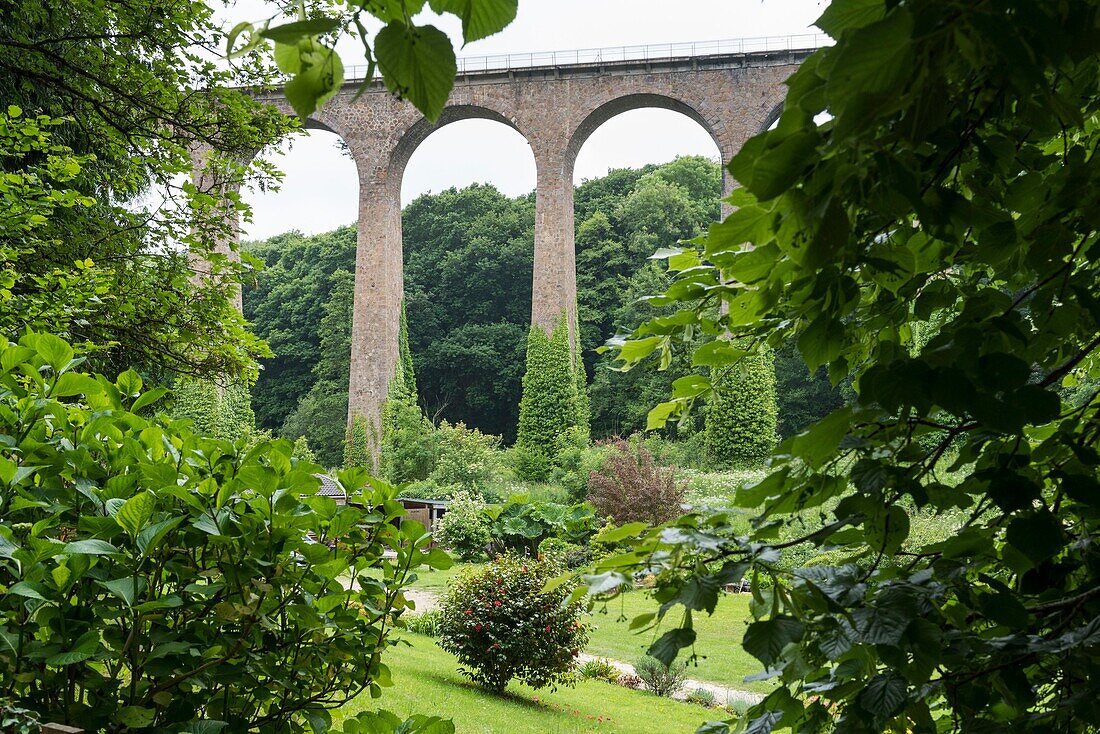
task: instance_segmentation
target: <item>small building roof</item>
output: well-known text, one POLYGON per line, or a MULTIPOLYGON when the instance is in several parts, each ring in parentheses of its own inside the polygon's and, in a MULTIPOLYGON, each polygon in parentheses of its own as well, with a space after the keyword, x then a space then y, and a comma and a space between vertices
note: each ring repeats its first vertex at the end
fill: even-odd
POLYGON ((334 479, 324 474, 319 474, 315 475, 321 482, 321 486, 316 496, 337 498, 343 500, 347 499, 346 493, 334 479))

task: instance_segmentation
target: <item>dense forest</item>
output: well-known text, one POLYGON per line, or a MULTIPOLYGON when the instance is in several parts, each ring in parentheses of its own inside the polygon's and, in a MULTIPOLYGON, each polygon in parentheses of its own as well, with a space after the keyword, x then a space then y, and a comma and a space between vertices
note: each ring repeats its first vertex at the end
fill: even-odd
MULTIPOLYGON (((533 255, 534 195, 507 198, 491 185, 476 185, 418 197, 403 212, 406 310, 422 408, 431 420, 461 421, 511 442, 515 436, 529 322, 533 255)), ((617 170, 577 186, 575 198, 578 295, 583 353, 590 389, 593 437, 627 434, 644 427, 647 410, 666 396, 672 380, 686 373, 688 364, 674 364, 663 372, 643 368, 626 373, 609 370, 610 359, 595 352, 608 338, 630 330, 658 311, 639 299, 663 291, 669 281, 662 262, 648 259, 657 249, 700 234, 718 217, 721 180, 718 164, 701 157, 682 157, 662 165, 617 170)), ((356 227, 348 225, 314 237, 291 232, 260 242, 245 242, 245 250, 265 265, 244 294, 245 315, 274 351, 253 389, 253 403, 259 425, 293 439, 305 435, 323 463, 339 463, 345 435, 356 227)), ((840 395, 821 373, 811 378, 792 348, 776 353, 781 433, 787 434, 840 404, 840 395)))

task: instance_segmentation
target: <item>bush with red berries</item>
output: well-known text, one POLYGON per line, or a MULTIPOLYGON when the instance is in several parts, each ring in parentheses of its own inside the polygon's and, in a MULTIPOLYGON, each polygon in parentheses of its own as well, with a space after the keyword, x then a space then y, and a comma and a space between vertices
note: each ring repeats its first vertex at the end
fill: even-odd
POLYGON ((459 659, 459 671, 477 683, 495 691, 503 691, 509 681, 515 678, 535 688, 572 683, 576 657, 588 642, 587 630, 580 621, 581 602, 566 603, 572 588, 563 585, 551 591, 542 592, 547 582, 563 570, 554 562, 510 555, 498 558, 493 562, 460 578, 441 601, 440 645, 459 659))

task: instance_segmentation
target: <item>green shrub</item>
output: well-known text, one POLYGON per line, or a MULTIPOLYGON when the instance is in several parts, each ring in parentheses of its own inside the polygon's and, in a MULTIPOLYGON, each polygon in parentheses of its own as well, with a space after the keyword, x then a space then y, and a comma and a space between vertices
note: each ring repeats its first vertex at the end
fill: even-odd
POLYGON ((441 607, 443 620, 440 645, 459 659, 461 673, 493 691, 503 691, 509 681, 515 678, 535 688, 572 682, 576 657, 588 642, 587 631, 580 621, 582 602, 568 600, 571 590, 567 584, 550 591, 543 591, 545 584, 560 573, 561 567, 545 561, 506 556, 459 579, 442 599, 441 607))
POLYGON ((381 416, 382 434, 380 464, 383 475, 391 482, 402 484, 425 479, 434 468, 437 455, 437 439, 432 422, 423 415, 419 402, 412 356, 408 341, 408 333, 404 302, 401 308, 399 339, 399 357, 381 416))
POLYGON ((529 481, 545 481, 556 464, 559 453, 576 440, 579 433, 583 440, 587 435, 587 427, 581 423, 582 404, 578 394, 578 381, 570 348, 568 329, 564 314, 551 335, 547 336, 541 327, 533 325, 529 333, 525 374, 523 379, 516 445, 518 451, 516 469, 520 477, 529 481))
POLYGON ((646 655, 639 659, 635 664, 635 672, 647 689, 660 697, 670 697, 681 689, 686 678, 686 665, 681 661, 674 661, 668 666, 656 658, 646 655))
POLYGON ((408 615, 404 615, 401 619, 406 629, 411 632, 434 638, 439 638, 441 633, 442 613, 439 609, 431 609, 420 613, 408 615))
POLYGON ((440 543, 450 550, 461 559, 467 561, 482 558, 492 539, 489 516, 485 512, 486 506, 480 499, 468 493, 458 492, 450 501, 447 511, 436 523, 435 534, 440 543))
MULTIPOLYGON (((583 502, 588 492, 589 476, 602 465, 607 450, 602 446, 590 446, 583 440, 574 440, 568 444, 559 452, 556 465, 551 470, 550 482, 559 486, 565 491, 572 502, 583 502)), ((578 430, 573 436, 581 438, 578 430)))
POLYGON ((572 543, 557 537, 547 537, 538 544, 538 554, 554 563, 558 564, 570 569, 576 569, 588 564, 592 560, 591 546, 572 543))
POLYGON ((338 480, 360 506, 338 506, 331 498, 317 497, 319 467, 295 460, 289 440, 262 443, 252 448, 193 434, 184 422, 147 416, 166 391, 143 391, 141 377, 129 370, 113 381, 78 372, 72 348, 55 336, 31 333, 14 346, 0 338, 0 436, 0 532, 0 664, 5 691, 17 705, 37 711, 44 720, 78 725, 89 731, 176 731, 217 728, 226 721, 231 731, 301 732, 307 721, 368 688, 377 692, 390 628, 408 572, 426 559, 443 568, 450 560, 440 551, 423 554, 423 529, 414 523, 394 524, 401 511, 392 488, 359 470, 340 473, 338 480), (393 563, 381 563, 384 550, 397 552, 393 563))
POLYGON ((476 429, 469 428, 462 422, 452 425, 444 420, 437 430, 438 442, 438 459, 429 479, 440 487, 451 487, 483 498, 499 479, 502 472, 500 448, 501 437, 484 434, 476 429))
POLYGON ((705 421, 705 443, 709 456, 719 464, 736 466, 757 465, 769 457, 776 444, 778 412, 773 354, 770 349, 762 348, 759 353, 747 355, 734 364, 713 376, 714 397, 708 404, 705 421))
POLYGON ((606 659, 600 658, 587 661, 579 666, 577 672, 580 677, 586 679, 599 680, 615 684, 618 682, 621 672, 616 666, 606 659))
POLYGON ((711 691, 700 688, 689 692, 685 699, 686 702, 702 706, 706 708, 714 708, 718 706, 717 698, 711 691))
POLYGON ((39 734, 41 730, 41 723, 31 710, 5 704, 0 704, 0 732, 7 734, 39 734))

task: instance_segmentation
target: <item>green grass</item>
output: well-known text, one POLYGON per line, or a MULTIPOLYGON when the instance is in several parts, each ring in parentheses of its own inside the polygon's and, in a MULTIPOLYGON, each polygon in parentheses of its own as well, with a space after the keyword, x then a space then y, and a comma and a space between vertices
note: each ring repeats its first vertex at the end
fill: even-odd
POLYGON ((574 688, 560 688, 557 692, 538 691, 512 682, 504 695, 494 695, 469 682, 458 673, 456 659, 426 637, 410 634, 405 636, 411 645, 401 644, 386 654, 385 661, 393 673, 394 687, 385 689, 381 699, 373 700, 365 694, 343 708, 342 715, 353 715, 359 711, 378 708, 391 711, 403 718, 416 713, 439 715, 454 720, 457 734, 570 734, 578 732, 612 732, 621 734, 692 733, 703 721, 724 718, 727 714, 598 681, 582 681, 574 688))
POLYGON ((417 579, 411 586, 415 589, 429 591, 442 595, 458 575, 469 569, 479 568, 481 564, 457 563, 448 570, 437 570, 424 566, 416 571, 417 579))
MULTIPOLYGON (((687 677, 760 693, 768 693, 775 687, 771 681, 744 683, 743 677, 762 672, 762 664, 742 649, 741 640, 745 629, 751 619, 748 594, 724 594, 720 599, 713 616, 697 613, 693 620, 697 638, 695 650, 699 655, 698 665, 688 664, 687 677)), ((598 627, 590 632, 590 643, 585 652, 610 658, 633 664, 659 635, 680 622, 679 616, 670 616, 659 630, 636 633, 629 630, 630 619, 644 613, 657 611, 658 605, 643 591, 634 591, 608 602, 605 610, 598 606, 589 621, 598 627)))

